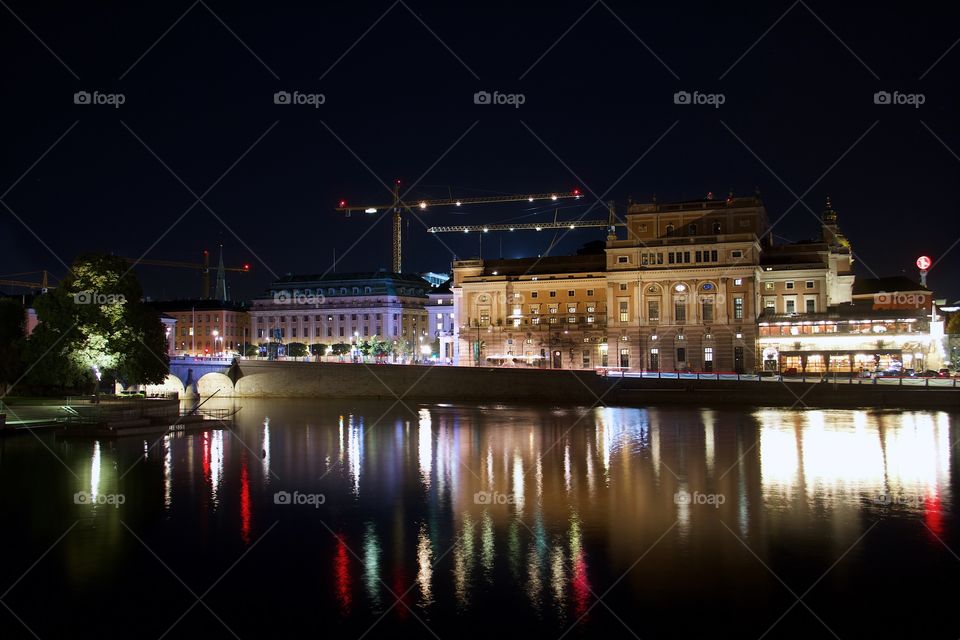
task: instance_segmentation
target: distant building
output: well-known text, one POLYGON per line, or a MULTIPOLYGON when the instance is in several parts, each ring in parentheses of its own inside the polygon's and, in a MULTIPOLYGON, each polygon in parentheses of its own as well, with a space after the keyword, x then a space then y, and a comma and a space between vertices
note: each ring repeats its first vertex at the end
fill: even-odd
POLYGON ((251 302, 250 315, 253 341, 261 345, 272 342, 319 344, 349 343, 354 340, 376 336, 394 343, 397 352, 418 358, 422 344, 429 341, 429 327, 426 307, 429 301, 430 284, 417 274, 394 274, 381 271, 370 273, 332 273, 321 275, 289 275, 272 283, 268 290, 251 302))
POLYGON ((157 301, 149 303, 156 311, 175 320, 175 337, 173 355, 201 356, 224 355, 240 351, 245 343, 250 343, 250 322, 245 304, 213 299, 189 299, 187 300, 157 301))

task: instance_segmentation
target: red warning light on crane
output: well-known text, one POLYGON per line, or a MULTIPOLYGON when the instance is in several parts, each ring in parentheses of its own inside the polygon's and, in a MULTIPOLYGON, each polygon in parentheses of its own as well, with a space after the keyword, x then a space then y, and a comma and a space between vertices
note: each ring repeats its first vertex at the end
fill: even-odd
POLYGON ((921 270, 925 271, 929 269, 932 265, 932 261, 930 257, 926 256, 920 256, 916 262, 917 267, 921 270))
POLYGON ((346 207, 347 203, 347 201, 345 200, 340 200, 339 203, 339 207, 344 208, 342 207, 346 207))

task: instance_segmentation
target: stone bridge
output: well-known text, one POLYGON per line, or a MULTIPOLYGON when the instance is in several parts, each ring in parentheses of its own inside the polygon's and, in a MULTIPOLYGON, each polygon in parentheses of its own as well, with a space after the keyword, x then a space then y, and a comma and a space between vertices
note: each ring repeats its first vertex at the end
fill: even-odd
POLYGON ((219 389, 232 392, 237 373, 230 374, 233 360, 229 358, 209 358, 175 357, 170 359, 170 373, 162 385, 148 385, 147 393, 177 392, 182 397, 189 397, 193 395, 207 396, 219 389))

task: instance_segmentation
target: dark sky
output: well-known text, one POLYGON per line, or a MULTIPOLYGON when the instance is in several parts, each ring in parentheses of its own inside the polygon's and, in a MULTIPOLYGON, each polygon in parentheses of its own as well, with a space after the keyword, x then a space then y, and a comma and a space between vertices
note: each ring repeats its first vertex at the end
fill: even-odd
MULTIPOLYGON (((389 220, 364 216, 347 219, 333 210, 340 197, 355 203, 390 201, 385 185, 399 177, 413 198, 582 189, 589 197, 559 215, 579 217, 597 197, 619 201, 703 197, 708 191, 749 195, 759 186, 778 237, 791 241, 814 236, 826 196, 831 196, 856 253, 858 275, 916 275, 915 258, 926 253, 936 261, 928 279, 938 296, 960 299, 960 232, 958 91, 960 7, 943 3, 866 2, 674 3, 597 2, 421 2, 245 3, 237 2, 91 3, 6 0, 0 12, 0 62, 4 88, 0 174, 0 275, 46 268, 61 276, 77 253, 95 250, 136 257, 197 261, 202 250, 224 244, 228 264, 252 263, 252 274, 231 276, 234 298, 250 296, 279 274, 328 270, 335 249, 342 256, 340 271, 390 266, 389 220), (524 94, 523 106, 473 104, 479 90, 524 94), (275 91, 324 94, 323 106, 273 104, 275 91), (675 91, 724 95, 721 107, 674 104, 675 91), (73 104, 77 91, 124 95, 122 106, 73 104), (874 104, 876 91, 922 94, 923 105, 874 104)), ((411 218, 406 238, 405 270, 447 270, 452 256, 469 257, 478 253, 476 235, 429 236, 420 222, 411 218)), ((199 279, 189 271, 141 267, 145 289, 156 298, 198 294, 199 279)), ((424 213, 426 224, 477 224, 528 215, 527 204, 424 213)), ((502 238, 503 256, 537 255, 553 236, 529 232, 502 238)), ((598 230, 569 234, 554 252, 569 252, 604 233, 598 230)), ((491 234, 483 249, 488 258, 501 254, 500 240, 491 234)))

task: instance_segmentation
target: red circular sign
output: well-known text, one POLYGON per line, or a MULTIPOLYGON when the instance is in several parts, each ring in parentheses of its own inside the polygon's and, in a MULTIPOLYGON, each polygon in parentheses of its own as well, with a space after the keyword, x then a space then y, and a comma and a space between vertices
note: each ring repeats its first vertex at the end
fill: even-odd
POLYGON ((917 259, 916 263, 917 267, 921 270, 928 270, 932 264, 931 258, 927 256, 922 256, 917 259))

